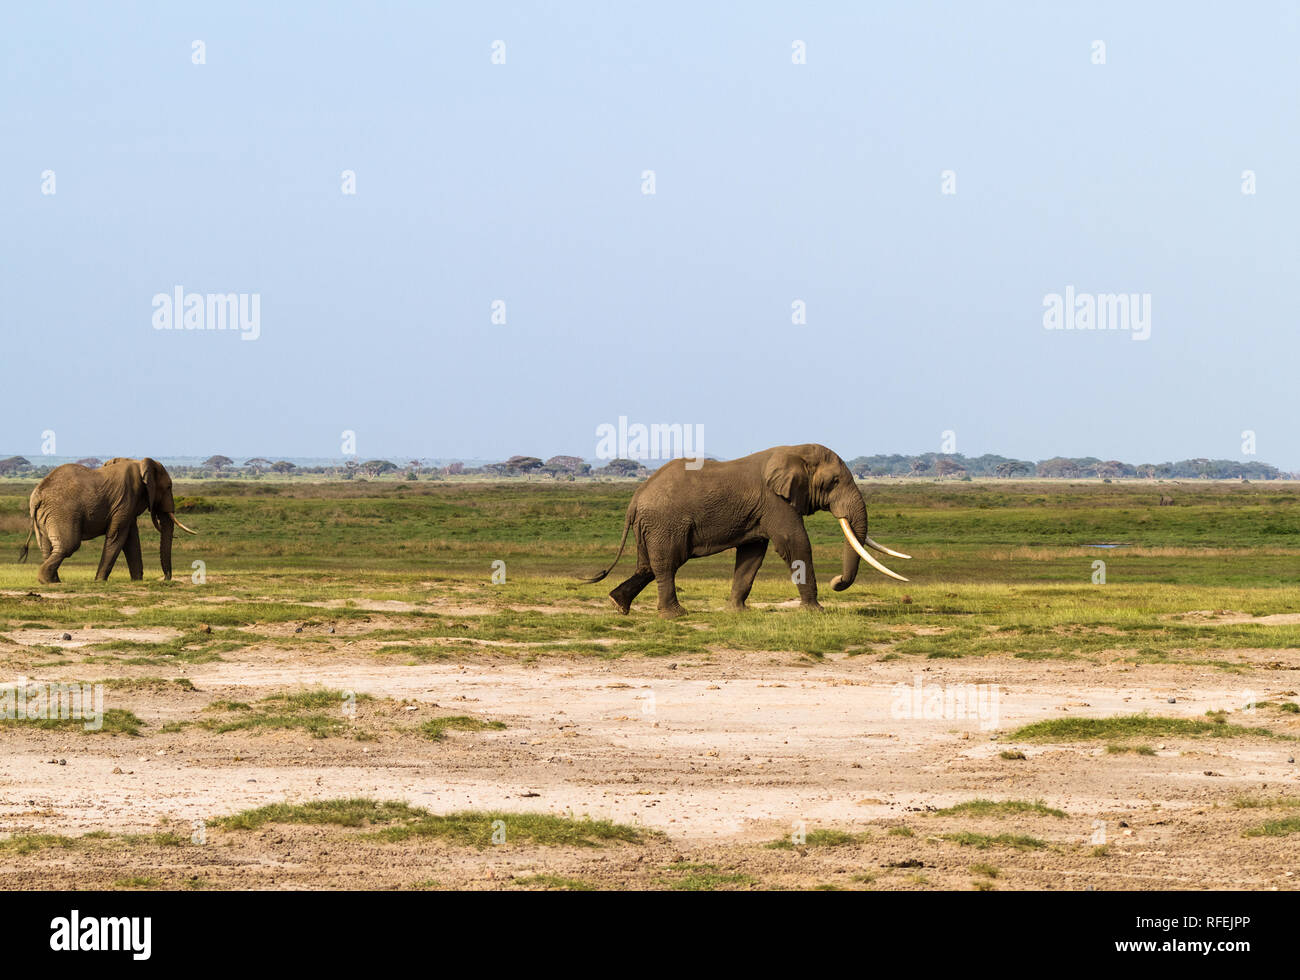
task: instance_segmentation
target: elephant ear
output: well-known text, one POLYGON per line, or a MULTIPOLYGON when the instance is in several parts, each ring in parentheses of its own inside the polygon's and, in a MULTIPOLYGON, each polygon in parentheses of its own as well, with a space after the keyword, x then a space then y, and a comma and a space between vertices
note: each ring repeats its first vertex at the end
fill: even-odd
POLYGON ((789 502, 798 514, 806 516, 809 512, 809 476, 805 461, 795 453, 784 452, 775 454, 765 464, 763 474, 764 482, 776 494, 789 502))
POLYGON ((138 463, 140 474, 148 495, 150 513, 154 511, 157 503, 158 483, 157 476, 159 465, 156 461, 150 458, 143 458, 138 463))

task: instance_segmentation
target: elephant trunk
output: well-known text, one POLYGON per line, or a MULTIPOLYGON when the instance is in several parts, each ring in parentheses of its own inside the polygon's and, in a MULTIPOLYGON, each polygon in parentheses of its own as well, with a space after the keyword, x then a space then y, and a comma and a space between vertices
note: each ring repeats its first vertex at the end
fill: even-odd
POLYGON ((174 530, 174 521, 170 514, 164 513, 160 515, 151 515, 155 525, 160 533, 160 541, 159 556, 164 579, 170 581, 172 577, 172 549, 174 530))
MULTIPOLYGON (((867 510, 860 493, 855 486, 854 492, 842 509, 832 507, 832 515, 838 519, 846 522, 860 542, 867 535, 867 510)), ((832 588, 836 591, 842 591, 853 585, 858 573, 860 561, 859 551, 853 547, 846 536, 842 553, 842 572, 832 580, 832 588)))
POLYGON ((832 581, 832 587, 837 591, 842 591, 852 585, 859 567, 859 559, 864 560, 880 573, 906 583, 906 578, 887 568, 866 550, 866 545, 903 559, 910 556, 885 548, 872 540, 867 533, 867 515, 865 502, 854 484, 852 494, 846 493, 838 503, 833 503, 829 509, 839 522, 845 538, 842 574, 832 581))

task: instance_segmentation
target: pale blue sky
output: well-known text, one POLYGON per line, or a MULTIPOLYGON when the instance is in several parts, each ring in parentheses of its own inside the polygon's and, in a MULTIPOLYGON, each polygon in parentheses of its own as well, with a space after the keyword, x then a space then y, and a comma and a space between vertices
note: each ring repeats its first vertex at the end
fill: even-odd
POLYGON ((57 432, 59 454, 339 456, 341 431, 355 430, 360 456, 500 458, 514 453, 594 455, 601 422, 703 424, 706 452, 727 457, 786 442, 821 441, 845 455, 938 451, 943 430, 955 430, 958 451, 1030 457, 1087 454, 1138 462, 1201 456, 1241 458, 1241 431, 1256 431, 1259 459, 1299 469, 1300 41, 1296 3, 389 4, 5 4, 0 22, 5 82, 0 97, 0 299, 4 398, 0 453, 39 454, 43 429, 57 432), (174 289, 261 294, 261 338, 151 329, 151 298, 174 289), (1065 290, 1151 293, 1152 337, 1044 331, 1042 297, 1065 290), (941 171, 956 171, 957 195, 940 194, 941 171), (357 172, 357 195, 339 193, 344 169, 357 172), (794 299, 807 301, 808 324, 790 323, 794 299), (807 42, 807 65, 791 65, 792 41, 807 42), (495 299, 507 302, 507 325, 489 323, 495 299), (656 171, 657 194, 640 193, 644 169, 656 171), (1256 171, 1257 194, 1241 194, 1243 170, 1256 171), (191 64, 193 40, 206 42, 206 65, 191 64), (506 65, 490 64, 495 39, 506 42, 506 65), (41 194, 43 171, 55 171, 57 194, 41 194), (1106 65, 1091 63, 1096 39, 1106 42, 1106 65))

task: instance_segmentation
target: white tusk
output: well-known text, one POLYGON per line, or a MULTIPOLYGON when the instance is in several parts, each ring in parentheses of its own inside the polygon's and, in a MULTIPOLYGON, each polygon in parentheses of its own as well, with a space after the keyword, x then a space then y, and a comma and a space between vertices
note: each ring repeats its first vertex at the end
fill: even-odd
POLYGON ((881 545, 869 536, 864 536, 864 544, 882 553, 901 559, 911 559, 910 555, 904 554, 893 550, 881 545))
POLYGON ((908 582, 908 579, 888 569, 875 559, 862 545, 857 539, 846 519, 840 517, 839 522, 847 540, 858 554, 874 568, 883 574, 903 582, 908 582))
POLYGON ((174 512, 170 512, 169 515, 175 524, 185 531, 193 535, 197 536, 198 532, 194 531, 186 526, 176 518, 174 512))

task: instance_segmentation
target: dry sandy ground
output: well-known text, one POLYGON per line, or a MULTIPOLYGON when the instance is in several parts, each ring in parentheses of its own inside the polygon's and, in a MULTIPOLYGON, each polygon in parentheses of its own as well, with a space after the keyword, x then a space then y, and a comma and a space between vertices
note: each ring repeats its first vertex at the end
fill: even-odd
MULTIPOLYGON (((161 887, 540 887, 530 876, 553 875, 599 887, 1086 888, 1297 888, 1300 837, 1244 837, 1244 829, 1300 811, 1237 808, 1241 797, 1300 796, 1294 741, 1253 737, 1154 739, 1155 756, 1106 753, 1106 743, 1014 743, 1006 733, 1033 720, 1139 713, 1199 719, 1212 709, 1239 711, 1252 700, 1296 700, 1300 661, 1292 652, 1259 652, 1260 669, 1243 675, 1187 666, 1112 667, 1084 661, 1031 663, 1007 658, 937 661, 836 657, 814 664, 789 655, 720 653, 703 660, 545 658, 528 664, 489 653, 461 662, 399 665, 335 644, 300 653, 253 647, 201 666, 51 668, 33 673, 43 679, 154 676, 189 678, 196 687, 106 692, 106 706, 130 709, 147 722, 140 737, 0 728, 0 831, 12 834, 151 834, 166 829, 188 838, 204 821, 264 804, 355 797, 405 801, 437 813, 474 809, 600 817, 660 832, 640 844, 554 848, 508 843, 479 850, 429 839, 380 844, 340 827, 270 826, 251 831, 203 830, 203 843, 174 845, 109 837, 24 853, 0 849, 0 885, 7 888, 110 887, 136 877, 161 887), (216 732, 195 726, 164 733, 163 724, 212 717, 203 708, 219 698, 246 702, 308 684, 373 695, 359 705, 353 734, 317 739, 302 731, 216 732), (997 719, 907 717, 896 688, 919 683, 927 690, 968 684, 997 685, 997 719), (1041 801, 1067 815, 942 816, 931 811, 976 798, 1041 801), (415 732, 417 722, 443 715, 466 715, 505 723, 500 731, 452 732, 436 743, 415 732), (840 846, 765 847, 799 829, 833 828, 862 835, 840 846), (1032 836, 1047 847, 968 846, 942 836, 962 832, 1032 836)), ((1260 712, 1232 718, 1300 736, 1300 715, 1260 712)))

